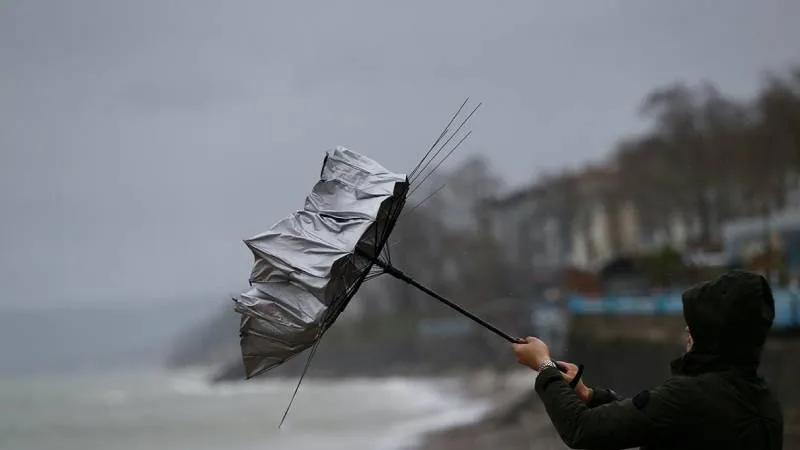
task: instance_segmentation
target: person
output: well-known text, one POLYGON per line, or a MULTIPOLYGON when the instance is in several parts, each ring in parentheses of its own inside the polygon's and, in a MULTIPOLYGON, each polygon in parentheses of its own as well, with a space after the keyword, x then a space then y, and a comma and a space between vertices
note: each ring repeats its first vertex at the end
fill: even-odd
POLYGON ((763 347, 774 320, 775 306, 771 289, 765 277, 744 271, 732 271, 688 289, 682 296, 683 316, 687 326, 686 352, 671 364, 672 376, 655 388, 643 391, 628 399, 622 399, 612 390, 587 387, 580 379, 574 388, 569 385, 577 370, 574 364, 551 361, 548 347, 543 341, 529 336, 524 343, 513 344, 513 350, 519 362, 539 372, 535 384, 535 389, 560 437, 568 447, 575 449, 623 449, 639 447, 651 450, 689 449, 779 450, 783 443, 783 415, 778 401, 758 372, 763 347), (568 368, 564 374, 556 366, 560 363, 568 368))

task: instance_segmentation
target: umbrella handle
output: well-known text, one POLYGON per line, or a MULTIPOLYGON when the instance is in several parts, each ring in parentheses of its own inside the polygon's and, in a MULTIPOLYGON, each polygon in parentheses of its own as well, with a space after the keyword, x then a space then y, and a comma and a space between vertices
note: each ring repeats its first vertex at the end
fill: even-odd
POLYGON ((388 274, 411 285, 465 316, 502 338, 511 343, 525 343, 523 339, 512 336, 457 304, 449 300, 418 282, 400 270, 389 264, 380 260, 375 260, 375 264, 382 268, 388 274))
MULTIPOLYGON (((382 260, 375 258, 374 263, 381 268, 388 274, 411 285, 451 308, 492 332, 510 343, 514 344, 525 343, 524 339, 512 336, 457 304, 449 300, 418 282, 400 270, 382 260)), ((556 364, 560 371, 566 373, 566 367, 560 364, 556 364)), ((579 371, 579 375, 574 380, 579 380, 582 371, 579 371)))

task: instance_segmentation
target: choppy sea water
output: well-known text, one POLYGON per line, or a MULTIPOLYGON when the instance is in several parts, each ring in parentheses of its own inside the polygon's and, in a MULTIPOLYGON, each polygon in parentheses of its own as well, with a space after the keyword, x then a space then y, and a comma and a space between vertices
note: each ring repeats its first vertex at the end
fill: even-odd
POLYGON ((402 379, 330 381, 305 380, 283 429, 277 427, 295 384, 291 381, 272 380, 210 385, 202 372, 152 373, 15 378, 0 379, 0 450, 230 450, 261 449, 266 450, 343 449, 388 450, 413 447, 424 432, 479 419, 491 406, 487 403, 462 397, 455 380, 443 381, 402 379))

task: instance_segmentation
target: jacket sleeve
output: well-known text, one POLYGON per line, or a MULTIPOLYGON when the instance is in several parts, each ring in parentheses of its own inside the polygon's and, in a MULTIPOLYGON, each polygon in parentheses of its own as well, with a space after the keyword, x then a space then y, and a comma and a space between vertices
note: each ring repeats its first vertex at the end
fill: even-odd
POLYGON ((649 391, 644 391, 632 399, 610 401, 602 405, 591 407, 584 404, 564 380, 557 369, 547 368, 540 373, 536 381, 536 390, 555 428, 566 445, 574 449, 617 449, 639 447, 673 438, 683 429, 687 405, 687 391, 681 379, 672 379, 649 391))

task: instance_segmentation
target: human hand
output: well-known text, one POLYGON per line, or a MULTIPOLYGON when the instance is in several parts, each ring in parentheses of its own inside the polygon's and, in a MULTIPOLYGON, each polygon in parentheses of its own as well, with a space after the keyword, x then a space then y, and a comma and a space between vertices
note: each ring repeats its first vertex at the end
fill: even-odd
POLYGON ((518 343, 512 344, 513 351, 519 363, 527 366, 534 370, 538 370, 541 364, 550 360, 549 349, 545 343, 539 339, 534 337, 526 337, 523 343, 518 343))
MULTIPOLYGON (((574 364, 562 361, 556 362, 567 371, 562 373, 562 377, 568 384, 572 382, 577 375, 579 368, 574 364)), ((575 388, 576 393, 583 403, 587 403, 592 399, 593 390, 585 385, 581 378, 575 388)))

